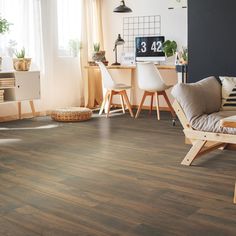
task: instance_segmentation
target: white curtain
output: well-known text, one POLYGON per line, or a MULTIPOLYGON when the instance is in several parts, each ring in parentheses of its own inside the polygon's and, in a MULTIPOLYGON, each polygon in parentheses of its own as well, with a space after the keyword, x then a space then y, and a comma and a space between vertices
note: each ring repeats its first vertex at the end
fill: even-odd
MULTIPOLYGON (((43 65, 42 45, 41 28, 41 17, 40 0, 0 0, 0 7, 1 17, 7 19, 11 24, 9 33, 7 33, 1 36, 1 56, 7 57, 12 56, 13 50, 10 49, 15 49, 19 50, 24 47, 26 50, 26 56, 31 57, 34 65, 41 69, 43 65)), ((11 64, 8 65, 11 66, 11 64)))
MULTIPOLYGON (((41 0, 42 16, 43 42, 44 47, 45 69, 45 73, 47 78, 48 94, 47 108, 48 110, 61 107, 80 106, 81 102, 80 98, 81 96, 80 92, 81 84, 80 82, 81 78, 81 69, 80 64, 79 57, 75 57, 68 55, 61 55, 61 46, 60 42, 64 42, 65 48, 67 44, 66 39, 60 37, 64 35, 61 32, 69 33, 68 29, 65 29, 66 24, 70 27, 76 27, 82 23, 75 21, 72 26, 70 18, 65 17, 71 13, 65 9, 64 9, 62 17, 63 17, 63 24, 60 25, 61 19, 57 19, 59 15, 61 17, 60 13, 62 9, 58 9, 58 5, 59 1, 55 0, 41 0)), ((71 2, 70 2, 67 0, 60 0, 61 6, 66 7, 64 6, 70 7, 71 2)), ((76 29, 77 35, 73 35, 73 37, 80 38, 82 33, 76 29)), ((81 16, 81 9, 77 9, 77 14, 81 16)), ((73 0, 72 2, 77 1, 81 1, 79 0, 73 0)), ((77 3, 74 4, 77 6, 77 3)))
POLYGON ((91 57, 93 43, 99 41, 103 47, 101 17, 101 0, 0 0, 0 7, 1 17, 5 18, 12 23, 9 33, 0 37, 1 45, 0 56, 4 56, 4 61, 9 61, 8 65, 12 66, 10 55, 9 47, 19 49, 25 47, 27 56, 32 58, 34 69, 37 68, 41 71, 41 89, 42 99, 36 105, 36 111, 45 111, 60 107, 79 106, 84 103, 84 86, 86 77, 82 76, 82 71, 87 62, 91 57), (70 39, 74 40, 82 41, 82 49, 78 56, 74 56, 67 53, 61 53, 62 48, 65 52, 68 48, 70 39))
MULTIPOLYGON (((0 35, 0 56, 3 57, 3 70, 13 70, 12 59, 15 50, 21 50, 24 46, 26 53, 26 57, 32 58, 32 64, 31 69, 41 71, 41 89, 42 99, 36 102, 36 111, 45 111, 46 93, 44 70, 44 57, 43 53, 42 30, 41 7, 40 0, 0 0, 0 9, 1 17, 7 19, 7 21, 11 23, 10 30, 9 32, 3 35, 0 35)), ((16 104, 12 103, 13 104, 3 105, 1 107, 0 116, 4 116, 13 115, 17 113, 16 104)), ((26 113, 30 112, 29 105, 24 103, 22 109, 23 113, 26 113)))
POLYGON ((83 68, 88 65, 88 61, 92 59, 93 45, 95 43, 100 43, 101 49, 104 49, 103 43, 103 39, 102 16, 102 0, 83 0, 82 5, 82 40, 83 48, 81 52, 81 59, 82 77, 83 79, 81 83, 83 83, 83 97, 84 105, 90 107, 95 107, 94 101, 90 101, 89 97, 97 92, 98 94, 102 94, 101 87, 101 81, 92 81, 93 86, 89 86, 88 71, 83 68))

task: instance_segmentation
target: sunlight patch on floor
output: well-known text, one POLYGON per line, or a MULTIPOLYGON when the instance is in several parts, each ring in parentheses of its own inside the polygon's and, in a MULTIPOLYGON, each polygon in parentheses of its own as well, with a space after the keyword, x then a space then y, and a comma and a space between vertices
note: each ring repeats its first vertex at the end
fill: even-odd
POLYGON ((56 128, 60 126, 59 124, 51 124, 49 125, 40 126, 36 127, 25 127, 17 128, 13 127, 15 128, 10 128, 2 127, 1 126, 0 131, 11 130, 36 130, 49 129, 56 128))
POLYGON ((3 144, 7 144, 14 143, 22 141, 22 139, 0 139, 0 145, 3 144))

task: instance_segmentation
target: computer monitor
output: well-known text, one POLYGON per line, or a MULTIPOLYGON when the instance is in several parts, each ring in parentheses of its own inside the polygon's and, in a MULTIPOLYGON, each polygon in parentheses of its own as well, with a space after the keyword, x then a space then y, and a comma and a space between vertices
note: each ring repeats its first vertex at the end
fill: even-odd
POLYGON ((139 62, 146 62, 148 61, 156 63, 155 62, 165 61, 165 54, 163 51, 163 44, 165 41, 165 37, 163 36, 148 36, 144 37, 136 37, 135 40, 135 53, 136 61, 139 62))

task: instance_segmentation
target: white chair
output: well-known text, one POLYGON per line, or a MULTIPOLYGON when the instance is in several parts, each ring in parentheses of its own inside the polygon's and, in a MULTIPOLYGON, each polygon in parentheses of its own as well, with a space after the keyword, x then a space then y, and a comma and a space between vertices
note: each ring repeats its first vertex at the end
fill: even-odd
POLYGON ((103 89, 105 89, 107 90, 100 109, 99 115, 101 115, 103 113, 105 106, 108 100, 108 104, 107 117, 109 117, 109 115, 112 103, 112 99, 114 95, 120 95, 122 108, 123 113, 125 113, 125 110, 124 99, 129 110, 131 117, 134 117, 129 99, 126 92, 127 89, 131 89, 131 86, 130 86, 123 84, 117 84, 112 78, 105 65, 101 62, 97 62, 101 72, 103 85, 103 89))
POLYGON ((151 96, 150 115, 153 108, 153 102, 154 96, 156 97, 157 117, 159 121, 160 119, 159 98, 160 95, 162 95, 166 101, 167 104, 169 108, 169 110, 172 114, 173 118, 175 118, 175 113, 173 108, 169 100, 165 90, 166 90, 173 86, 170 86, 166 85, 162 79, 162 78, 159 71, 154 64, 149 62, 144 62, 146 63, 137 63, 137 74, 138 84, 140 89, 144 90, 144 94, 143 96, 137 112, 135 118, 139 118, 138 117, 141 111, 145 100, 147 96, 151 96))

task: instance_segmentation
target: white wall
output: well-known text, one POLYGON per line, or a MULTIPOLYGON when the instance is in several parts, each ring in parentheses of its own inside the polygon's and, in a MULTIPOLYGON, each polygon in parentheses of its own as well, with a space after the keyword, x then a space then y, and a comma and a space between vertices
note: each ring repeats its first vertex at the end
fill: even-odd
MULTIPOLYGON (((103 19, 104 41, 104 48, 106 52, 106 57, 110 64, 114 62, 114 51, 113 53, 114 43, 118 34, 123 34, 123 17, 132 16, 138 16, 161 15, 161 34, 165 36, 166 39, 175 40, 177 43, 180 50, 183 46, 187 47, 187 9, 178 8, 173 10, 168 10, 168 0, 147 0, 143 1, 139 0, 126 0, 126 5, 134 11, 131 13, 126 13, 122 14, 118 13, 113 13, 113 9, 120 4, 120 0, 103 0, 103 19)), ((131 84, 129 72, 125 71, 111 71, 116 80, 127 84, 131 84)), ((177 81, 177 76, 174 70, 168 71, 164 70, 166 71, 161 71, 162 76, 168 84, 175 84, 177 81)), ((142 93, 139 89, 137 85, 137 80, 133 81, 134 86, 133 91, 135 95, 132 101, 134 105, 138 105, 141 99, 142 93)), ((164 101, 161 98, 160 106, 166 106, 164 101)), ((118 48, 119 52, 119 58, 122 51, 122 46, 118 48)), ((145 105, 149 105, 148 99, 145 105)), ((115 103, 120 101, 116 99, 115 103)))
MULTIPOLYGON (((126 5, 130 7, 134 11, 131 13, 127 13, 121 14, 117 13, 113 13, 113 9, 120 4, 120 0, 103 0, 103 19, 104 41, 107 58, 110 62, 114 62, 114 54, 112 51, 114 47, 114 43, 119 33, 122 35, 123 31, 123 17, 132 16, 160 15, 162 23, 161 26, 161 34, 165 36, 167 40, 168 39, 175 40, 178 44, 179 48, 182 48, 182 46, 187 46, 187 9, 178 8, 173 10, 168 10, 168 0, 144 0, 146 1, 138 0, 126 0, 126 5)), ((119 46, 119 50, 123 49, 119 46)))

